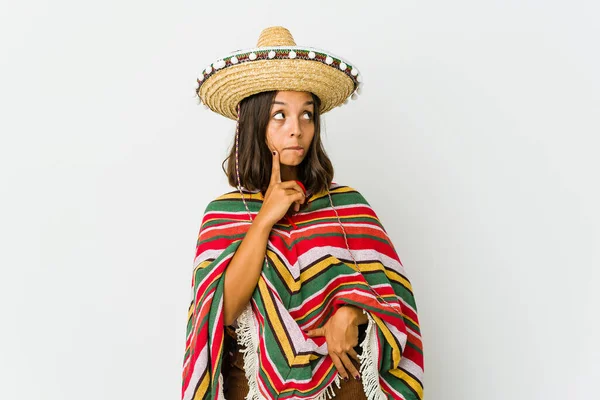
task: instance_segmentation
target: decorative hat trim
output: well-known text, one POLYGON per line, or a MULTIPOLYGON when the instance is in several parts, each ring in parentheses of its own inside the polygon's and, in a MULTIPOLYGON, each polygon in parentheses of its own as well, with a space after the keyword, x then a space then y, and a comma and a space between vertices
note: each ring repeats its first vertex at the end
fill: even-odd
MULTIPOLYGON (((219 70, 244 63, 258 60, 275 59, 298 59, 309 60, 323 63, 344 72, 353 80, 356 90, 362 82, 362 77, 358 69, 340 57, 336 56, 329 52, 319 49, 303 46, 273 46, 271 47, 265 47, 240 50, 231 53, 227 56, 214 62, 203 70, 197 81, 199 85, 198 88, 209 78, 219 70)), ((354 92, 360 94, 360 90, 354 92)))

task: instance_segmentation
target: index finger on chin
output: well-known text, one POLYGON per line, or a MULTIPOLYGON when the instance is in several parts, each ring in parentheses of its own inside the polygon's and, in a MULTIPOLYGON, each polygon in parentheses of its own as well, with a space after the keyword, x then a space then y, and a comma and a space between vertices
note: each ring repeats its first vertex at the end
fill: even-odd
POLYGON ((275 149, 272 153, 273 155, 272 166, 271 181, 270 179, 271 184, 281 183, 280 165, 279 160, 279 154, 275 149))

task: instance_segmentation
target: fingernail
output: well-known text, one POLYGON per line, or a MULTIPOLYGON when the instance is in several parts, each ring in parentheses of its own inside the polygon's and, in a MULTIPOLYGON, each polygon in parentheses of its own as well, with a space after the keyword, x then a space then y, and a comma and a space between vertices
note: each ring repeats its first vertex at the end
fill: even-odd
POLYGON ((276 155, 276 151, 271 152, 274 154, 272 155, 276 155))
POLYGON ((358 374, 355 376, 353 377, 357 380, 360 379, 360 375, 358 374))
POLYGON ((343 377, 344 381, 348 381, 348 377, 343 377))

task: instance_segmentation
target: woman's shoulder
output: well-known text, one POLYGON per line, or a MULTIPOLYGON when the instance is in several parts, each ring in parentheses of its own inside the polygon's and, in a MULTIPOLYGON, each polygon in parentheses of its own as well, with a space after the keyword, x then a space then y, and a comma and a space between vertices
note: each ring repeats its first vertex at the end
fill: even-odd
POLYGON ((236 188, 222 194, 216 197, 213 201, 220 201, 241 200, 242 198, 242 193, 244 199, 252 199, 261 198, 262 195, 259 190, 250 190, 243 187, 240 189, 236 188))
POLYGON ((244 201, 252 203, 253 202, 258 202, 262 201, 262 195, 259 190, 252 191, 242 187, 241 190, 236 188, 223 193, 210 200, 206 206, 205 213, 214 212, 224 212, 228 211, 235 212, 244 209, 244 201))
POLYGON ((371 222, 375 223, 385 231, 376 211, 365 197, 362 191, 353 186, 344 185, 339 183, 330 189, 332 195, 332 199, 335 206, 342 206, 346 208, 346 215, 350 215, 354 212, 364 218, 365 217, 371 218, 371 222))
MULTIPOLYGON (((351 203, 363 205, 370 206, 360 190, 356 186, 352 186, 344 184, 337 182, 332 182, 329 190, 331 194, 341 201, 345 204, 351 204, 351 203)), ((324 196, 328 193, 323 192, 324 196)))

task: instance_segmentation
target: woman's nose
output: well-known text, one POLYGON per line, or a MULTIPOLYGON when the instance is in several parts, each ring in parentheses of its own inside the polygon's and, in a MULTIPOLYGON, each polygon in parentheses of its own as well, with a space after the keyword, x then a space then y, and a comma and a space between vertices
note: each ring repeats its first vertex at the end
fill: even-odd
POLYGON ((301 136, 302 132, 301 127, 301 125, 299 121, 294 121, 296 122, 293 122, 291 127, 290 128, 290 132, 291 136, 301 136))

